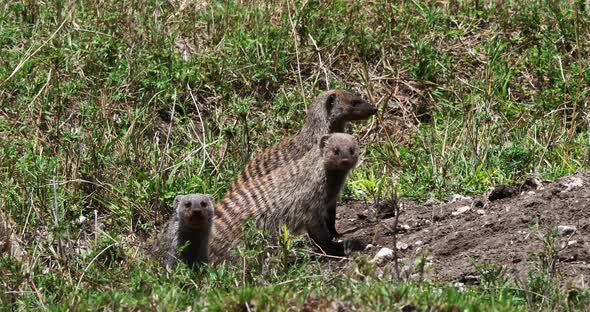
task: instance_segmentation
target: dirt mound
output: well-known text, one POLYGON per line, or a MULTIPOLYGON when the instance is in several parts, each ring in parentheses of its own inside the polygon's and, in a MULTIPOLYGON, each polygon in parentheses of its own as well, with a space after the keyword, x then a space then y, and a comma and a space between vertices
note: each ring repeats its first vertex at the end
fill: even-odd
MULTIPOLYGON (((562 233, 556 243, 563 248, 558 254, 557 270, 567 276, 588 275, 590 271, 590 173, 581 173, 574 176, 563 178, 551 183, 528 181, 520 186, 500 186, 483 195, 472 198, 457 196, 447 203, 428 205, 422 205, 404 199, 400 203, 401 211, 398 224, 398 250, 401 258, 412 259, 418 254, 425 252, 432 264, 428 272, 430 278, 441 281, 466 281, 478 276, 471 259, 478 262, 491 261, 506 266, 514 276, 525 277, 530 268, 530 254, 543 251, 543 244, 538 236, 558 227, 562 233)), ((376 246, 366 252, 373 255, 382 247, 395 248, 393 236, 394 218, 378 219, 376 209, 362 202, 349 202, 338 208, 338 230, 346 237, 360 238, 376 246)))

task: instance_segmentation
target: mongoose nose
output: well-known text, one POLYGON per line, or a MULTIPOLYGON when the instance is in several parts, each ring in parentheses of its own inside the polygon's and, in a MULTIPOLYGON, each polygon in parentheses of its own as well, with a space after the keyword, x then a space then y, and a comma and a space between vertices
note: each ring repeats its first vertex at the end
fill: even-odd
POLYGON ((350 159, 346 158, 341 160, 341 165, 346 167, 350 167, 352 163, 352 161, 350 159))

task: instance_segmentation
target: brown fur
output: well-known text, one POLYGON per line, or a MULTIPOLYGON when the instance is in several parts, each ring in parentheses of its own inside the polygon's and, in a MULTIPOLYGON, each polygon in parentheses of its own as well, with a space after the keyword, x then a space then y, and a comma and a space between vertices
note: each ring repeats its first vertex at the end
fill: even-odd
MULTIPOLYGON (((290 166, 290 162, 295 161, 302 157, 317 143, 322 136, 331 133, 344 132, 346 123, 350 121, 364 120, 376 113, 377 109, 374 105, 357 96, 342 90, 329 90, 316 97, 308 111, 302 129, 295 135, 286 139, 264 151, 249 162, 233 181, 230 192, 239 189, 242 184, 254 179, 258 179, 268 174, 272 171, 280 167, 290 166)), ((331 237, 339 236, 335 228, 336 204, 329 208, 326 218, 331 237)))
POLYGON ((347 254, 353 249, 361 249, 364 245, 358 241, 333 242, 326 223, 328 208, 335 205, 348 172, 355 166, 358 160, 358 147, 355 138, 342 132, 323 136, 318 143, 301 158, 292 162, 287 166, 282 166, 263 176, 237 185, 218 204, 216 208, 219 217, 215 218, 210 244, 211 257, 214 262, 223 260, 240 239, 242 227, 246 220, 253 219, 261 226, 275 235, 285 223, 290 231, 296 233, 305 232, 328 254, 342 256, 347 254))
POLYGON ((191 267, 195 267, 208 262, 208 249, 209 237, 215 211, 215 204, 213 196, 206 194, 177 195, 174 200, 174 211, 164 230, 156 242, 155 248, 161 260, 167 269, 175 268, 179 259, 191 267))

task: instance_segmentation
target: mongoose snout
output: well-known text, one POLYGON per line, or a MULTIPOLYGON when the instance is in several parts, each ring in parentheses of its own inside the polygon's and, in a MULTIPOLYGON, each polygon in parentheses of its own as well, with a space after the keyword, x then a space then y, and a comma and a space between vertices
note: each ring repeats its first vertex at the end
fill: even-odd
POLYGON ((201 198, 201 196, 184 196, 180 195, 176 199, 178 207, 183 207, 182 211, 179 211, 183 218, 186 225, 192 227, 202 227, 202 226, 210 223, 213 217, 214 211, 214 206, 208 202, 205 198, 201 198))
POLYGON ((346 116, 348 121, 364 120, 375 114, 378 110, 376 106, 369 102, 364 100, 358 96, 353 95, 354 98, 350 100, 351 105, 346 106, 347 112, 346 116))
POLYGON ((358 144, 355 138, 351 136, 344 136, 339 134, 335 134, 330 136, 324 136, 320 142, 320 148, 326 150, 324 153, 326 170, 332 170, 330 171, 339 170, 347 171, 355 167, 358 161, 358 144), (331 148, 327 149, 325 147, 329 141, 331 148))

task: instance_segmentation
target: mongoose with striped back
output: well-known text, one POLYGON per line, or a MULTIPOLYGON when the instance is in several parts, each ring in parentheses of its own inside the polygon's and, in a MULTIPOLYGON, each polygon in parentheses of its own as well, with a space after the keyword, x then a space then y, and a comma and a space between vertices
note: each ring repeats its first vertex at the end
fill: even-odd
POLYGON ((166 269, 171 269, 175 268, 179 260, 183 261, 190 267, 195 268, 203 264, 208 262, 208 253, 209 240, 213 219, 215 212, 215 202, 212 196, 207 194, 190 194, 176 196, 173 203, 174 211, 165 228, 155 243, 156 252, 166 269))
POLYGON ((246 220, 253 219, 258 225, 276 235, 285 224, 292 233, 307 232, 310 238, 328 255, 346 256, 352 251, 364 248, 364 243, 354 239, 337 242, 332 239, 326 221, 329 208, 335 205, 348 173, 358 162, 358 146, 355 137, 342 133, 335 133, 322 136, 316 145, 302 157, 286 166, 279 167, 265 175, 236 185, 216 206, 217 213, 214 222, 210 244, 212 262, 220 262, 228 258, 228 251, 236 247, 242 235, 242 227, 246 220))
MULTIPOLYGON (((308 110, 302 129, 296 134, 267 149, 251 160, 235 178, 229 190, 235 190, 242 184, 254 179, 255 180, 268 174, 279 167, 290 166, 289 162, 300 158, 316 145, 321 137, 327 134, 344 132, 346 123, 351 121, 364 120, 377 113, 377 107, 358 96, 342 90, 330 90, 322 93, 315 98, 312 105, 308 110)), ((332 204, 326 215, 326 222, 332 238, 339 236, 335 227, 336 213, 336 203, 332 204)))

